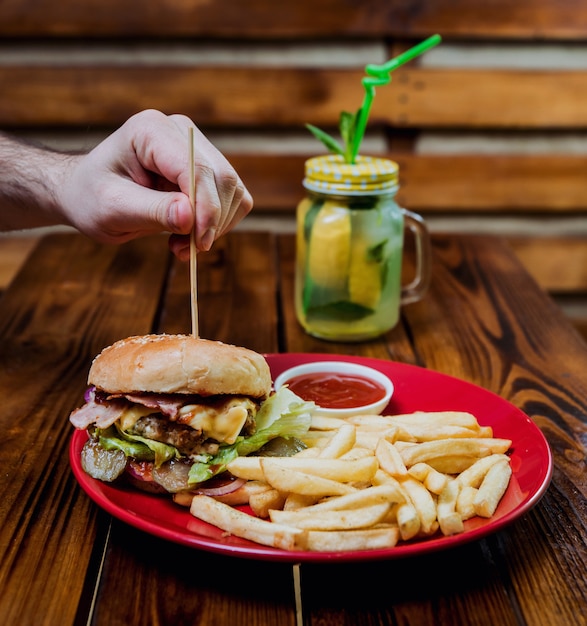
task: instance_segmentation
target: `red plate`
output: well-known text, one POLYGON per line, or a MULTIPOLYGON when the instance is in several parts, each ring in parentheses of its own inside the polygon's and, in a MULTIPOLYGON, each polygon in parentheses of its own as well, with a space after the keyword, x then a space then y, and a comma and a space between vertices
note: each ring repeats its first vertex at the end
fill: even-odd
MULTIPOLYGON (((413 411, 462 410, 474 413, 481 425, 493 427, 494 436, 512 439, 511 465, 513 472, 510 484, 492 519, 474 518, 465 522, 465 533, 448 537, 437 535, 431 538, 399 544, 395 548, 349 552, 289 552, 260 545, 232 536, 225 536, 223 531, 191 516, 188 509, 174 504, 169 497, 155 496, 108 484, 91 478, 81 468, 80 451, 87 438, 86 431, 75 431, 70 444, 70 461, 75 476, 83 489, 94 502, 121 521, 161 538, 199 549, 245 558, 289 562, 315 562, 369 560, 405 557, 448 548, 481 538, 501 529, 532 508, 545 493, 552 475, 552 456, 548 445, 540 430, 522 411, 497 395, 467 382, 423 368, 371 358, 336 356, 336 360, 360 363, 377 369, 390 377, 395 385, 395 394, 384 414, 408 413, 413 411)), ((266 354, 273 378, 286 369, 302 363, 334 359, 331 354, 266 354)))

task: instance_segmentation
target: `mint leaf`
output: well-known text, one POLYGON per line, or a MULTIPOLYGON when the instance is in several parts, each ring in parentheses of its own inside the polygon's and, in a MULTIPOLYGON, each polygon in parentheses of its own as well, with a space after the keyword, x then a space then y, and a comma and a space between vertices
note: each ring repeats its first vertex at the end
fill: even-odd
POLYGON ((332 137, 325 132, 318 128, 310 124, 306 124, 306 126, 314 136, 324 144, 329 151, 335 154, 338 154, 344 157, 345 156, 345 152, 340 146, 338 142, 332 137))
POLYGON ((370 261, 380 263, 384 260, 384 252, 385 246, 388 240, 386 239, 379 243, 372 246, 367 250, 367 260, 370 261))
POLYGON ((359 304, 347 301, 337 301, 321 306, 315 306, 308 309, 307 314, 308 318, 319 318, 331 319, 335 318, 339 321, 350 322, 358 320, 373 314, 375 311, 372 309, 359 304))

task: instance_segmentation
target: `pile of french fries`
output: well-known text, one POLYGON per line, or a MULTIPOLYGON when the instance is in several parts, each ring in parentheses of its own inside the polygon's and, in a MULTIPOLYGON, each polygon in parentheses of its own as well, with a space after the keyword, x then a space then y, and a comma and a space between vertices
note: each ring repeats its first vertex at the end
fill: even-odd
POLYGON ((193 516, 218 527, 229 534, 279 549, 333 552, 393 548, 401 541, 419 540, 440 533, 447 536, 464 532, 464 521, 475 516, 491 518, 508 486, 512 472, 508 453, 512 440, 493 437, 492 427, 481 427, 474 415, 466 412, 444 411, 440 412, 420 412, 393 416, 365 415, 342 419, 315 415, 305 441, 308 448, 291 457, 240 456, 228 465, 230 473, 247 481, 238 490, 224 496, 195 495, 188 503, 193 516), (254 516, 234 507, 248 503, 254 516))

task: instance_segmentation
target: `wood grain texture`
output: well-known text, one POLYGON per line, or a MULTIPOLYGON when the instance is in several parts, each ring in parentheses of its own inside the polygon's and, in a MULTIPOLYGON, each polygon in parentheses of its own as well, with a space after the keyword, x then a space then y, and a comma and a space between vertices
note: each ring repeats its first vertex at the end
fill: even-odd
POLYGON ((580 39, 587 35, 587 10, 580 0, 520 0, 513 5, 507 0, 486 0, 482 3, 465 0, 437 0, 431 3, 420 0, 405 0, 390 2, 383 0, 364 0, 360 2, 345 0, 323 0, 318 3, 281 4, 278 11, 271 0, 227 0, 196 3, 179 0, 168 0, 163 3, 129 1, 125 5, 96 0, 88 0, 82 5, 71 0, 63 0, 57 4, 48 0, 33 2, 9 0, 0 4, 0 34, 14 36, 62 36, 71 37, 124 35, 134 37, 203 36, 251 38, 339 36, 360 37, 371 35, 407 37, 422 37, 438 31, 448 38, 471 37, 513 39, 523 38, 580 39))
POLYGON ((102 576, 98 599, 91 623, 97 626, 137 626, 145 624, 182 624, 228 626, 239 624, 256 624, 267 626, 274 624, 295 625, 292 573, 292 565, 257 562, 210 553, 172 544, 137 531, 115 520, 110 538, 108 555, 102 576))
MULTIPOLYGON (((552 485, 537 507, 497 534, 449 551, 395 561, 301 566, 302 606, 305 623, 388 624, 394 622, 474 625, 481 623, 563 626, 569 623, 585 624, 582 611, 587 601, 585 504, 587 473, 585 468, 587 347, 553 303, 528 275, 510 247, 496 237, 433 236, 433 285, 423 301, 403 307, 401 324, 379 340, 356 344, 326 343, 304 335, 293 312, 294 237, 253 232, 229 234, 213 253, 202 253, 200 283, 210 337, 270 351, 303 351, 388 358, 433 369, 480 385, 518 405, 541 428, 551 447, 555 463, 552 485)), ((65 417, 80 401, 90 360, 105 343, 128 334, 189 329, 189 280, 183 266, 171 262, 164 237, 155 237, 114 247, 94 245, 78 234, 44 238, 0 299, 0 423, 4 436, 0 442, 0 489, 3 495, 0 506, 0 612, 11 623, 137 625, 146 623, 235 624, 295 624, 291 565, 252 562, 209 554, 167 543, 109 518, 92 504, 75 483, 68 466, 67 451, 71 427, 65 417)))
MULTIPOLYGON (((200 318, 200 336, 246 346, 262 353, 278 352, 278 316, 275 294, 277 289, 273 263, 275 251, 275 239, 269 233, 241 233, 238 239, 221 238, 210 251, 198 254, 198 291, 200 318)), ((167 287, 166 304, 162 311, 158 332, 177 332, 190 334, 189 303, 189 278, 185 264, 175 260, 171 272, 171 278, 167 287)))
POLYGON ((394 89, 387 90, 392 123, 409 127, 504 128, 528 128, 555 129, 586 128, 587 116, 581 104, 585 94, 584 72, 580 70, 564 70, 459 68, 422 68, 398 70, 394 75, 394 89))
POLYGON ((92 125, 108 126, 119 125, 130 115, 145 108, 157 108, 167 113, 181 112, 192 117, 203 127, 301 127, 309 119, 315 124, 336 123, 341 110, 356 110, 364 96, 360 83, 363 73, 356 70, 324 70, 308 68, 178 66, 170 65, 148 66, 135 65, 107 66, 8 66, 0 66, 0 83, 10 85, 10 97, 0 100, 0 125, 7 127, 23 125, 31 126, 62 125, 70 127, 92 125))
MULTIPOLYGON (((356 111, 363 99, 363 68, 318 66, 261 67, 245 60, 232 67, 218 67, 211 62, 175 63, 162 53, 154 65, 137 56, 104 64, 97 54, 116 46, 130 51, 148 48, 151 41, 167 51, 174 46, 261 47, 284 41, 285 49, 334 43, 352 48, 366 43, 381 47, 390 58, 436 32, 447 42, 459 45, 496 49, 511 41, 515 50, 557 48, 584 41, 587 34, 587 7, 578 0, 486 0, 388 1, 383 0, 302 2, 276 7, 268 0, 188 2, 181 0, 157 0, 113 6, 108 0, 83 3, 9 0, 0 4, 0 34, 15 57, 0 65, 0 128, 31 134, 109 133, 142 108, 189 114, 206 133, 285 136, 310 122, 336 135, 340 111, 356 111), (94 50, 97 55, 36 62, 20 53, 39 46, 94 50)), ((577 143, 587 128, 587 84, 585 68, 555 69, 513 67, 507 67, 460 67, 457 59, 448 67, 422 66, 419 58, 395 72, 390 88, 377 88, 369 126, 386 141, 386 153, 401 164, 400 202, 415 211, 452 221, 459 230, 460 219, 495 216, 506 226, 544 222, 568 218, 578 219, 586 215, 585 156, 568 147, 551 154, 455 154, 414 155, 420 133, 446 131, 453 137, 486 134, 551 137, 558 132, 577 143)), ((300 197, 304 159, 322 150, 317 142, 315 153, 302 156, 274 148, 269 154, 227 154, 253 194, 257 212, 290 217, 300 197)), ((587 294, 578 244, 571 239, 568 246, 560 239, 547 244, 553 255, 542 255, 543 242, 537 240, 523 245, 523 255, 540 284, 555 291, 587 294)))
MULTIPOLYGON (((585 172, 587 168, 587 155, 448 155, 419 155, 402 152, 387 152, 384 156, 398 162, 400 186, 397 197, 399 202, 410 209, 426 213, 483 214, 531 214, 546 215, 583 214, 587 212, 587 195, 585 191, 585 172)), ((291 213, 303 195, 304 161, 314 155, 227 154, 255 199, 255 211, 291 213)))
MULTIPOLYGON (((117 126, 134 113, 145 108, 158 108, 168 113, 181 112, 192 117, 203 127, 267 128, 302 128, 309 119, 314 125, 337 127, 340 111, 356 111, 362 103, 364 92, 360 84, 365 72, 355 68, 262 67, 244 66, 227 67, 160 65, 64 65, 42 66, 12 64, 0 67, 0 84, 11 86, 0 101, 0 125, 5 128, 24 126, 59 126, 85 128, 89 125, 117 126)), ((587 113, 582 103, 587 99, 586 74, 583 70, 563 70, 456 68, 417 68, 411 67, 394 72, 393 87, 377 89, 369 121, 370 126, 387 125, 400 128, 515 129, 587 129, 587 113)))
MULTIPOLYGON (((343 614, 352 624, 369 624, 363 608, 369 606, 369 617, 381 623, 473 623, 550 625, 585 622, 582 605, 587 597, 587 583, 575 580, 572 571, 582 571, 587 553, 585 518, 580 512, 587 484, 583 443, 587 434, 584 409, 585 395, 582 372, 587 365, 585 345, 564 322, 558 308, 528 280, 520 263, 504 243, 489 237, 434 237, 434 276, 431 289, 423 302, 404 307, 404 323, 420 365, 473 382, 506 398, 526 412, 541 427, 556 457, 553 484, 542 502, 521 521, 495 536, 457 550, 403 561, 337 567, 331 574, 331 594, 320 584, 321 568, 310 566, 302 567, 313 619, 336 622, 343 614), (569 553, 569 563, 562 563, 554 543, 569 553), (451 570, 450 579, 439 574, 451 570), (429 584, 416 584, 424 576, 429 584)), ((395 346, 394 336, 387 337, 390 347, 395 346)))
POLYGON ((0 613, 5 623, 40 624, 72 624, 79 600, 84 597, 84 574, 89 562, 94 562, 107 528, 97 524, 96 510, 77 488, 68 463, 68 447, 72 431, 68 419, 69 413, 81 402, 91 359, 103 347, 118 338, 151 330, 165 268, 166 249, 151 239, 123 247, 101 247, 80 236, 55 235, 42 241, 0 299, 0 422, 3 435, 0 441, 0 493, 0 553, 2 565, 0 573, 0 613))
POLYGON ((533 275, 542 288, 553 294, 573 294, 587 288, 587 240, 581 236, 575 237, 508 237, 507 240, 528 271, 533 275))
POLYGON ((19 236, 14 237, 6 235, 0 238, 0 293, 4 290, 10 282, 18 269, 24 262, 32 250, 38 244, 38 236, 23 237, 19 236))
POLYGON ((369 0, 359 3, 342 0, 324 0, 317 4, 306 3, 284 4, 277 8, 271 0, 221 0, 194 3, 183 0, 167 0, 163 2, 129 2, 124 5, 90 0, 82 6, 69 1, 56 5, 49 0, 21 3, 15 0, 2 3, 0 14, 0 33, 21 36, 104 36, 121 35, 126 36, 181 37, 188 36, 248 39, 252 37, 264 39, 344 35, 352 37, 371 35, 382 35, 399 26, 395 21, 395 16, 385 0, 369 0))

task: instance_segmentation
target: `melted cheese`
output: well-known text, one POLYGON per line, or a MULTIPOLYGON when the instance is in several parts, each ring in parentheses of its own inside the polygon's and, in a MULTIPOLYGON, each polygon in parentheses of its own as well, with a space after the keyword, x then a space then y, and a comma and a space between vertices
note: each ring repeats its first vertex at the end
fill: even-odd
MULTIPOLYGON (((197 430, 202 431, 205 437, 230 444, 234 443, 246 422, 249 411, 253 411, 256 405, 248 398, 229 397, 225 402, 212 406, 204 404, 192 404, 183 406, 180 410, 177 422, 187 425, 197 430)), ((155 409, 139 405, 133 405, 121 415, 119 424, 122 430, 130 431, 140 418, 158 412, 155 409)))
POLYGON ((221 404, 213 406, 202 404, 185 405, 180 411, 180 421, 204 433, 205 437, 230 444, 234 443, 246 422, 249 411, 254 408, 254 403, 247 398, 237 398, 231 397, 221 404))
POLYGON ((123 431, 127 431, 131 429, 141 417, 152 414, 155 410, 153 408, 149 408, 141 405, 133 405, 120 416, 119 420, 120 426, 123 431))

